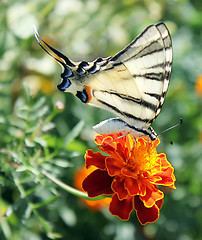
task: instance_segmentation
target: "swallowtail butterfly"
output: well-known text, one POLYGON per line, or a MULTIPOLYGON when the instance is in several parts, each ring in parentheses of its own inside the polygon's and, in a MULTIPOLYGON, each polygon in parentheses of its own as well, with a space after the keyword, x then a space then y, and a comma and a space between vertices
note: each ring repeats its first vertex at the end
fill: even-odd
POLYGON ((144 30, 141 34, 122 50, 113 56, 105 58, 100 57, 91 62, 83 61, 77 63, 72 61, 63 54, 49 45, 35 31, 35 36, 39 44, 47 53, 53 57, 62 65, 63 69, 61 76, 61 83, 57 86, 60 91, 65 92, 70 92, 76 96, 84 103, 92 105, 96 107, 105 109, 115 114, 117 117, 103 121, 93 127, 97 132, 103 134, 109 134, 121 132, 130 133, 135 137, 142 137, 148 135, 151 140, 155 140, 157 135, 150 125, 156 118, 159 114, 163 105, 168 87, 169 83, 172 65, 172 49, 171 38, 167 28, 163 22, 156 25, 151 25, 144 30))

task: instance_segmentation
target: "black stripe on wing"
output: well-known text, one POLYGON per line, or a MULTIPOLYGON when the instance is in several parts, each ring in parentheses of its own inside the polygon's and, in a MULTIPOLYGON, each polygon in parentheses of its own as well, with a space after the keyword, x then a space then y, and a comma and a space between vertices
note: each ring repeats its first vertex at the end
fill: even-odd
POLYGON ((172 63, 170 62, 166 62, 164 63, 163 63, 152 65, 146 68, 147 69, 161 68, 164 69, 166 65, 167 66, 170 66, 171 68, 172 63))
POLYGON ((158 39, 153 42, 152 42, 143 48, 137 53, 132 56, 125 61, 129 61, 131 59, 136 58, 140 58, 154 54, 160 52, 164 50, 161 45, 157 42, 156 41, 160 40, 160 38, 158 39), (152 46, 153 45, 155 46, 152 46), (152 49, 154 50, 151 50, 152 49))
POLYGON ((142 128, 137 128, 136 126, 130 125, 126 123, 128 127, 135 130, 135 131, 143 133, 143 137, 145 134, 145 136, 150 135, 148 136, 152 139, 150 140, 155 140, 158 136, 155 132, 150 126, 146 129, 142 128))
POLYGON ((138 121, 143 123, 147 123, 152 119, 143 119, 136 117, 133 115, 126 112, 123 112, 119 110, 119 109, 112 105, 107 103, 100 99, 98 99, 96 100, 104 106, 111 110, 111 111, 116 113, 117 114, 122 115, 124 117, 128 117, 126 118, 132 119, 136 121, 138 121))
POLYGON ((160 100, 161 96, 162 95, 152 93, 144 92, 146 94, 157 99, 158 100, 160 100))
MULTIPOLYGON (((131 96, 126 95, 121 93, 121 94, 111 90, 107 91, 105 90, 101 90, 96 92, 101 92, 105 94, 117 96, 119 99, 120 97, 119 101, 124 100, 130 102, 134 102, 136 104, 141 105, 145 107, 154 111, 156 110, 156 105, 153 104, 149 102, 145 101, 141 99, 135 98, 131 96)), ((95 91, 95 89, 93 92, 94 95, 95 91)))
POLYGON ((170 34, 167 28, 164 23, 160 23, 156 25, 156 26, 159 31, 160 35, 161 34, 164 46, 165 54, 165 60, 164 67, 165 71, 164 73, 163 80, 164 84, 162 94, 159 100, 159 105, 155 112, 156 112, 156 116, 155 117, 151 122, 153 122, 159 114, 161 110, 162 106, 164 102, 170 80, 170 78, 172 67, 172 43, 171 39, 170 34))
POLYGON ((158 72, 160 73, 150 73, 135 75, 132 76, 135 78, 137 77, 144 78, 151 80, 159 81, 163 81, 163 77, 164 77, 162 72, 158 72))
POLYGON ((122 50, 116 54, 111 58, 111 61, 117 61, 119 57, 125 53, 133 46, 134 46, 137 41, 138 40, 143 37, 148 30, 152 27, 154 27, 154 25, 151 25, 149 26, 140 34, 129 44, 122 50))
POLYGON ((92 74, 93 74, 97 73, 100 69, 104 67, 108 64, 111 57, 106 58, 102 58, 100 57, 96 59, 93 62, 89 62, 83 61, 77 64, 77 68, 76 71, 82 74, 87 73, 85 72, 92 74))

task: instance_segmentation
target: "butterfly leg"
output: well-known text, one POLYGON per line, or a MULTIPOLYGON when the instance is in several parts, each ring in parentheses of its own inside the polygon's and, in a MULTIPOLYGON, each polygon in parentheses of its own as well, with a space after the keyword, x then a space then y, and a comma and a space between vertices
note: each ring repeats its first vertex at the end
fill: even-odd
POLYGON ((149 144, 150 146, 150 138, 151 137, 147 136, 147 146, 148 150, 147 148, 149 156, 150 158, 149 144))
POLYGON ((135 137, 133 137, 135 142, 131 148, 128 154, 128 156, 126 162, 127 164, 129 159, 129 158, 132 151, 137 143, 137 141, 135 137))

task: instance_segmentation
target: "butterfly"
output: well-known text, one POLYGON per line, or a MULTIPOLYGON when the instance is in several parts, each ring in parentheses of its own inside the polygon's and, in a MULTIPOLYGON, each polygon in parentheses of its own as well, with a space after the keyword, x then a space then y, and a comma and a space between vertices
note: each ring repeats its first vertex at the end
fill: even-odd
POLYGON ((60 63, 63 68, 60 84, 57 86, 60 91, 65 92, 70 92, 80 99, 82 102, 96 107, 105 109, 115 114, 118 117, 105 120, 93 127, 99 134, 110 134, 122 132, 131 134, 135 137, 140 137, 149 136, 151 140, 155 140, 158 136, 151 126, 151 124, 159 114, 165 99, 170 79, 172 64, 172 47, 171 38, 168 29, 164 23, 157 23, 159 24, 149 26, 129 44, 122 50, 113 56, 105 58, 99 57, 92 62, 82 61, 77 63, 72 61, 59 51, 52 47, 42 39, 35 30, 35 36, 37 41, 42 48, 58 62, 60 63))

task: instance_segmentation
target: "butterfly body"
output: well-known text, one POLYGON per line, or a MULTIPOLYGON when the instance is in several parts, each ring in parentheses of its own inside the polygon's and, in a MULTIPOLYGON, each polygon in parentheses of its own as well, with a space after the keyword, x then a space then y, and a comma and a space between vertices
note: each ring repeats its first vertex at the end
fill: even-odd
POLYGON ((121 51, 112 57, 104 58, 98 58, 92 62, 83 61, 76 64, 60 52, 53 48, 41 39, 38 34, 35 35, 40 45, 52 56, 42 45, 43 42, 57 57, 56 60, 63 66, 64 70, 61 76, 62 80, 58 87, 59 90, 65 92, 71 92, 83 102, 93 106, 105 109, 115 114, 119 118, 108 119, 93 127, 98 133, 107 134, 118 132, 129 132, 135 137, 149 136, 153 140, 157 138, 157 134, 153 130, 150 125, 159 114, 165 98, 169 83, 172 63, 172 48, 170 35, 164 23, 150 26, 146 29, 135 39, 121 51))

